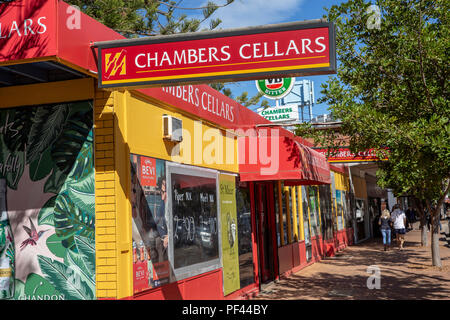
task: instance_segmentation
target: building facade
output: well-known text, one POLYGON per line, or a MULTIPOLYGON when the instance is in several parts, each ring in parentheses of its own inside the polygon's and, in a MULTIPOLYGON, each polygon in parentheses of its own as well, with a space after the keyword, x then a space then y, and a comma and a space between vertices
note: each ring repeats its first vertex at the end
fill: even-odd
MULTIPOLYGON (((123 37, 87 16, 78 12, 80 29, 66 22, 73 12, 65 2, 53 0, 35 2, 18 0, 0 7, 0 103, 1 151, 0 190, 3 201, 0 229, 0 298, 24 300, 75 299, 244 299, 258 292, 264 284, 297 271, 353 243, 353 234, 360 215, 356 209, 356 223, 348 199, 351 190, 345 169, 328 164, 325 157, 311 149, 311 144, 288 131, 270 127, 270 122, 206 85, 191 85, 133 90, 121 89, 107 91, 98 89, 96 53, 91 44, 96 41, 119 40, 123 37), (167 121, 176 120, 181 126, 176 134, 183 138, 174 141, 167 134, 167 121)), ((354 179, 356 199, 367 207, 364 183, 354 179)))

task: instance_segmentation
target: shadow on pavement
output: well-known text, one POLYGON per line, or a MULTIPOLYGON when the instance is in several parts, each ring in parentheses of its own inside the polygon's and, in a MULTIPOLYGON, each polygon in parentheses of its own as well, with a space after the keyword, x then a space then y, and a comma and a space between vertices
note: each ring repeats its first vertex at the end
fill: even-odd
POLYGON ((349 299, 367 300, 380 299, 406 300, 427 299, 448 299, 450 295, 450 276, 449 267, 450 253, 442 251, 448 250, 441 245, 441 257, 443 264, 447 266, 443 269, 432 267, 429 247, 420 247, 420 242, 411 239, 405 243, 405 248, 401 251, 395 247, 385 252, 379 240, 374 240, 346 248, 340 256, 325 259, 281 280, 260 294, 256 299, 280 300, 289 299, 330 299, 334 300, 349 299), (374 283, 374 279, 369 277, 374 274, 368 271, 368 266, 377 266, 380 272, 379 276, 380 284, 380 289, 369 289, 367 285, 369 279, 370 283, 374 283))

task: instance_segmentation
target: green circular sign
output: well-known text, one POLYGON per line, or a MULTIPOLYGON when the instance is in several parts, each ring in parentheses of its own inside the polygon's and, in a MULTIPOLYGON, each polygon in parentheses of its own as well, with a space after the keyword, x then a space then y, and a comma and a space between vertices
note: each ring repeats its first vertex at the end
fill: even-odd
POLYGON ((287 95, 292 89, 295 83, 295 77, 290 78, 278 78, 266 79, 256 80, 256 86, 259 92, 263 94, 265 98, 274 99, 280 99, 287 95))

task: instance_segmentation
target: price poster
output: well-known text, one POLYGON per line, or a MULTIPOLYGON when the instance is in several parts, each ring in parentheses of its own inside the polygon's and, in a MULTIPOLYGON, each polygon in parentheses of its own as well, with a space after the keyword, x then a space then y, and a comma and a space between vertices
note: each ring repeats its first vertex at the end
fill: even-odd
POLYGON ((220 204, 222 244, 223 272, 223 280, 224 294, 225 296, 239 289, 240 289, 239 262, 237 214, 236 203, 236 188, 235 177, 231 175, 224 175, 219 175, 220 191, 220 204))

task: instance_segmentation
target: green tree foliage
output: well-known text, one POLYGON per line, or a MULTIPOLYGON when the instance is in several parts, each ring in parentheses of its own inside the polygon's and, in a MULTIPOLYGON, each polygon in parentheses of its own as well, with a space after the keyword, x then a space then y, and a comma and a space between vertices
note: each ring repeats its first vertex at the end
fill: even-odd
MULTIPOLYGON (((334 117, 343 121, 339 134, 350 137, 350 147, 353 152, 362 151, 372 148, 389 148, 389 161, 381 163, 377 175, 380 186, 393 188, 397 195, 408 194, 417 197, 432 215, 432 260, 434 266, 441 266, 438 241, 439 209, 449 188, 450 180, 450 150, 449 61, 450 39, 449 34, 450 2, 446 0, 375 0, 375 7, 365 0, 349 0, 339 5, 335 5, 328 9, 328 20, 335 22, 337 34, 336 41, 338 60, 337 77, 331 77, 323 87, 321 102, 327 102, 334 117)), ((301 126, 297 134, 315 136, 316 143, 336 148, 336 131, 313 131, 311 126, 301 126)))
POLYGON ((210 0, 206 5, 193 8, 183 7, 182 1, 154 0, 67 0, 69 4, 77 6, 80 10, 109 27, 129 38, 133 37, 146 36, 164 35, 199 31, 201 23, 209 19, 209 27, 211 30, 216 28, 221 24, 221 19, 212 19, 212 15, 220 8, 230 5, 235 0, 226 0, 224 4, 219 5, 210 0), (202 12, 202 18, 190 17, 185 12, 190 12, 196 14, 202 12))

